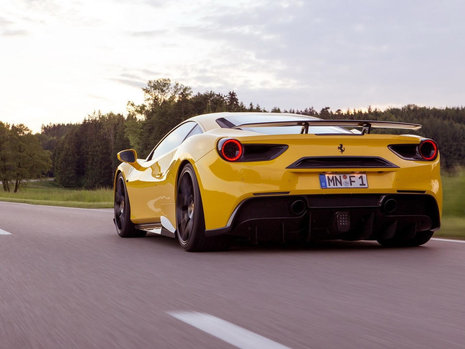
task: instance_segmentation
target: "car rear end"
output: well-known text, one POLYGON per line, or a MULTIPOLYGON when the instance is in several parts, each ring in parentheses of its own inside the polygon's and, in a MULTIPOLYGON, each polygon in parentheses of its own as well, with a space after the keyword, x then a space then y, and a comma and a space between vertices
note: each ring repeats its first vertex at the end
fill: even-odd
POLYGON ((207 235, 227 234, 245 236, 253 240, 264 240, 363 239, 389 240, 401 236, 413 236, 419 232, 439 229, 442 201, 439 159, 436 143, 416 136, 375 134, 357 134, 346 132, 335 134, 302 134, 260 135, 242 130, 221 130, 216 133, 218 138, 217 149, 200 160, 201 165, 197 166, 201 182, 207 235))

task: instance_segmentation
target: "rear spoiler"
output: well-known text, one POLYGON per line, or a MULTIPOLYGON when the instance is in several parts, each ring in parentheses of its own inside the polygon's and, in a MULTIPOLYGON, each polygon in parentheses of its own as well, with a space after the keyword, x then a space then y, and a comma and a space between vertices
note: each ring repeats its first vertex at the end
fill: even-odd
POLYGON ((419 124, 386 121, 366 120, 321 120, 305 120, 285 121, 254 123, 247 123, 235 126, 232 128, 243 128, 266 127, 295 126, 302 126, 301 134, 308 134, 308 130, 310 126, 325 126, 348 127, 362 127, 362 134, 369 133, 372 128, 392 129, 418 130, 423 126, 419 124))

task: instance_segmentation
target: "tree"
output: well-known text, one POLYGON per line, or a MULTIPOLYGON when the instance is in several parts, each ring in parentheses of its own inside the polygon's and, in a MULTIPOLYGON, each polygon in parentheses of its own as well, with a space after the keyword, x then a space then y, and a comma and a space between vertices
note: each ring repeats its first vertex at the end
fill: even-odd
POLYGON ((14 170, 13 155, 9 142, 11 137, 10 126, 1 122, 0 123, 0 178, 4 191, 10 191, 10 182, 14 175, 13 170, 14 170))
MULTIPOLYGON (((149 80, 147 86, 143 88, 144 102, 138 105, 128 101, 128 115, 126 119, 121 115, 111 113, 103 115, 99 113, 91 114, 81 125, 44 125, 40 138, 43 148, 53 150, 53 162, 57 181, 65 186, 94 188, 100 186, 111 186, 114 170, 118 164, 116 153, 125 148, 135 148, 142 157, 148 154, 161 138, 175 126, 188 118, 199 114, 232 111, 262 112, 266 110, 251 102, 247 107, 238 99, 236 92, 231 91, 226 94, 209 91, 193 94, 191 88, 167 79, 149 80)), ((334 113, 329 107, 322 108, 320 112, 311 107, 301 110, 289 109, 290 112, 323 118, 350 119, 354 120, 367 119, 411 122, 423 124, 423 128, 417 133, 422 136, 434 138, 439 144, 441 152, 441 163, 446 169, 465 164, 465 108, 447 108, 443 109, 420 107, 413 104, 400 108, 390 108, 383 111, 371 107, 366 111, 353 109, 344 111, 338 108, 334 113)), ((0 125, 0 179, 11 177, 11 152, 5 151, 6 134, 8 127, 0 125)), ((373 130, 373 132, 397 132, 394 130, 373 130)), ((281 112, 280 107, 274 107, 271 112, 281 112)), ((8 180, 3 184, 8 186, 8 180)))
POLYGON ((37 178, 43 175, 49 170, 51 165, 50 152, 41 147, 38 136, 32 134, 30 130, 25 126, 21 124, 11 126, 0 123, 0 177, 5 191, 11 191, 11 182, 14 182, 14 192, 18 191, 23 180, 37 178))
POLYGON ((66 134, 66 136, 58 142, 56 150, 55 161, 54 167, 55 171, 56 181, 64 187, 77 187, 82 186, 82 178, 84 171, 84 161, 81 149, 83 140, 81 138, 80 127, 76 127, 66 134))
POLYGON ((119 163, 116 157, 117 152, 123 149, 130 147, 130 141, 126 135, 125 120, 122 115, 110 113, 104 115, 100 113, 94 113, 87 118, 82 124, 74 128, 64 136, 57 146, 55 167, 56 179, 58 183, 66 187, 83 187, 91 189, 101 187, 108 187, 112 185, 112 179, 114 171, 119 163))

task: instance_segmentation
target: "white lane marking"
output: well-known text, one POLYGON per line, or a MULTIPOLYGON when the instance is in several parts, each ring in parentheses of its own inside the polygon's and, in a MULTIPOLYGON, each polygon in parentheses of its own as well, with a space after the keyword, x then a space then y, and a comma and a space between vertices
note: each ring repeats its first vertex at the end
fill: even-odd
POLYGON ((458 240, 452 239, 436 238, 431 239, 434 240, 439 241, 450 242, 461 243, 465 243, 465 240, 458 240))
POLYGON ((222 340, 230 344, 239 348, 252 349, 266 348, 269 349, 281 349, 290 348, 243 328, 222 319, 209 314, 196 312, 168 312, 171 316, 222 340))
POLYGON ((12 235, 12 234, 8 232, 1 229, 0 230, 0 235, 12 235))

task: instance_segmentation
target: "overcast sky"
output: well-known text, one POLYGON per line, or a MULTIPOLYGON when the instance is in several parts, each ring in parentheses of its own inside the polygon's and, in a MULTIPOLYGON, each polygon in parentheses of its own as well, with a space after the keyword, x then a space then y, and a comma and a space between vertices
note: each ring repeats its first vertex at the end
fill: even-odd
POLYGON ((0 0, 0 121, 25 124, 35 131, 39 131, 42 124, 62 122, 79 122, 94 111, 126 113, 127 100, 141 102, 143 98, 142 88, 149 79, 168 78, 191 87, 196 93, 211 90, 224 93, 234 89, 244 103, 257 103, 264 107, 301 108, 313 106, 318 110, 327 106, 336 109, 397 106, 412 104, 443 107, 465 105, 465 1, 330 0, 313 1, 293 0, 272 1, 268 0, 169 0, 0 0))

